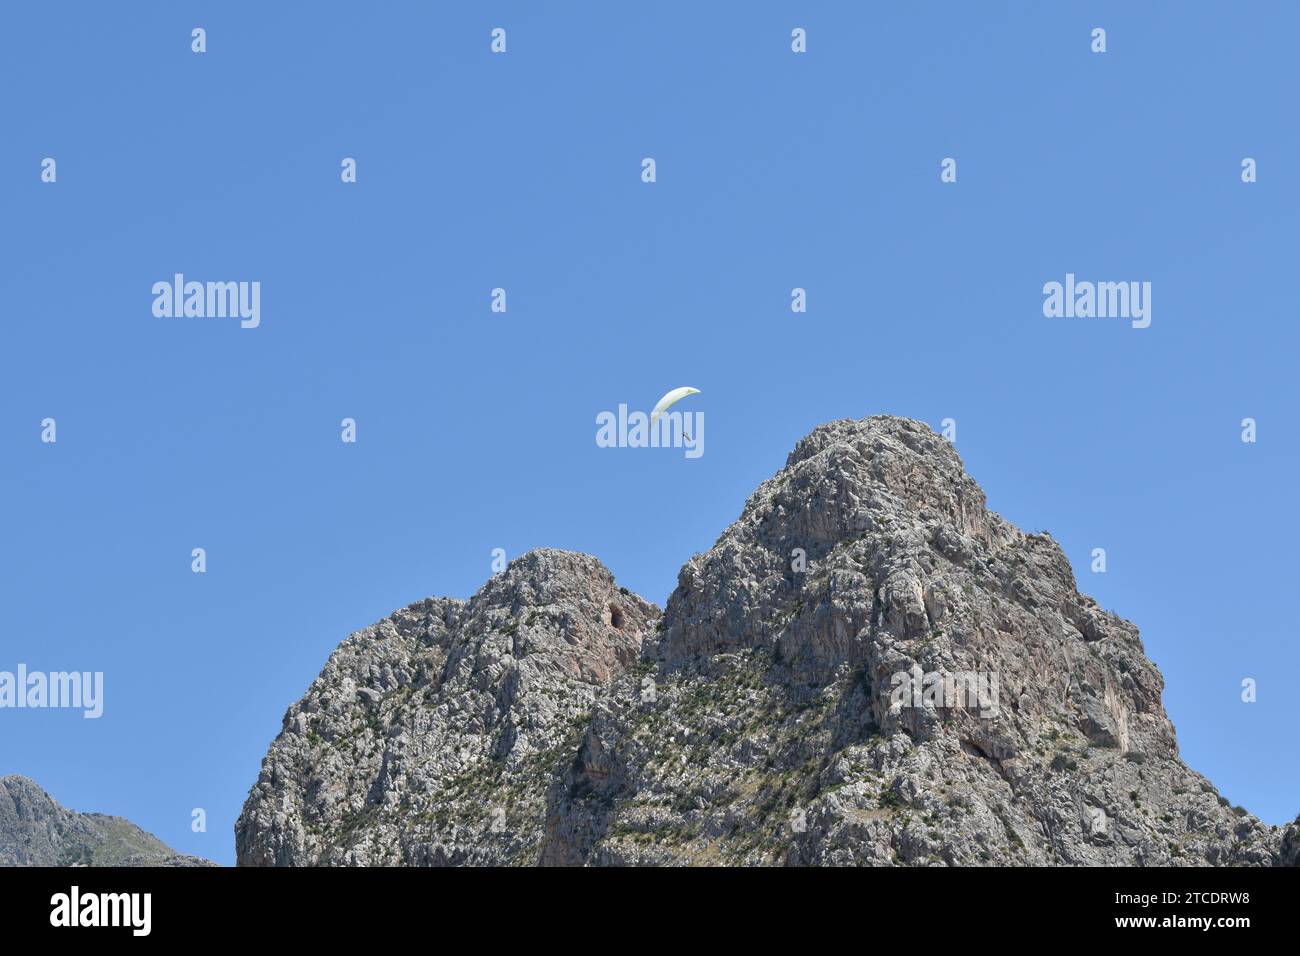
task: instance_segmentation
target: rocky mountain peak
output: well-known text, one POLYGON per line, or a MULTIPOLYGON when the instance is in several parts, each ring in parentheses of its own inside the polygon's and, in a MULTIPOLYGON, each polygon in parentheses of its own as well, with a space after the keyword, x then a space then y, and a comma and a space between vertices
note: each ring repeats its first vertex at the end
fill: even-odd
POLYGON ((489 581, 467 606, 462 628, 510 634, 514 643, 510 656, 520 660, 541 655, 565 674, 592 683, 607 683, 615 674, 639 658, 642 641, 659 615, 658 609, 617 585, 612 574, 599 560, 589 555, 553 549, 534 549, 509 564, 506 570, 489 581))
MULTIPOLYGON (((707 554, 692 559, 683 569, 668 606, 669 629, 662 653, 669 664, 742 644, 766 645, 783 636, 786 648, 815 669, 859 658, 862 627, 876 603, 847 607, 846 587, 863 584, 862 571, 871 570, 871 580, 888 590, 893 632, 905 634, 931 627, 920 582, 946 553, 949 561, 1000 548, 1024 536, 986 509, 983 492, 966 473, 954 447, 922 423, 890 416, 877 416, 857 421, 843 420, 820 426, 796 444, 783 469, 754 492, 741 515, 707 554), (812 635, 804 624, 791 633, 786 618, 792 608, 806 609, 810 587, 820 594, 828 576, 834 577, 841 599, 819 623, 832 629, 812 635), (746 617, 752 629, 740 631, 730 626, 738 614, 746 617)), ((929 611, 936 611, 942 597, 932 589, 929 611)))
POLYGON ((535 781, 575 746, 584 721, 605 685, 637 660, 660 615, 656 606, 617 586, 610 571, 592 556, 541 548, 518 558, 467 601, 439 598, 418 602, 347 638, 300 701, 289 710, 236 827, 240 864, 327 863, 477 863, 535 851, 542 838, 544 791, 535 781))
POLYGON ((347 639, 287 718, 240 818, 237 833, 240 863, 847 864, 1261 864, 1294 861, 1297 828, 1270 828, 1227 801, 1179 759, 1173 728, 1161 704, 1162 677, 1145 655, 1136 627, 1078 593, 1069 562, 1049 534, 1025 534, 991 511, 952 446, 919 421, 877 417, 822 425, 798 442, 782 470, 761 485, 711 549, 688 560, 664 612, 620 588, 595 558, 552 551, 530 552, 466 602, 435 598, 407 608, 347 639))
POLYGON ((125 819, 93 813, 80 813, 64 808, 31 779, 17 775, 0 777, 0 866, 213 866, 208 860, 177 853, 157 838, 125 819))
POLYGON ((790 491, 829 494, 848 510, 843 517, 851 520, 840 531, 861 530, 862 511, 908 512, 933 521, 944 517, 967 533, 980 534, 987 516, 983 491, 966 473, 954 446, 921 422, 890 416, 875 416, 859 420, 841 420, 821 425, 799 441, 787 459, 785 469, 772 480, 790 491))

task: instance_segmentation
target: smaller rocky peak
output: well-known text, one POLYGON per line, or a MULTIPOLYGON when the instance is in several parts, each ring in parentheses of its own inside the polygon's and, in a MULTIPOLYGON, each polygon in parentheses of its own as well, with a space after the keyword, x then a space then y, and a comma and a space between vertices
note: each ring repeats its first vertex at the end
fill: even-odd
POLYGON ((18 775, 0 776, 0 866, 214 866, 209 860, 177 853, 157 838, 126 819, 97 813, 81 813, 65 808, 30 778, 18 775))

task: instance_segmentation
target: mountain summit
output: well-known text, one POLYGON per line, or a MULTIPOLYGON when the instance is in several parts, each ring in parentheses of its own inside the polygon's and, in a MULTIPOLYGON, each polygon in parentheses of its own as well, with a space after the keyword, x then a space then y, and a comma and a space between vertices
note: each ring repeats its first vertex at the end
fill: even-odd
POLYGON ((240 865, 650 864, 1261 865, 1297 862, 1297 827, 1272 828, 1228 802, 1179 758, 1174 729, 1161 704, 1162 676, 1145 655, 1136 627, 1078 593, 1069 562, 1050 535, 1024 533, 992 512, 952 446, 921 422, 885 416, 823 424, 798 443, 781 472, 761 485, 711 550, 688 561, 664 612, 622 588, 595 558, 552 550, 530 551, 468 601, 427 599, 347 638, 285 720, 235 828, 240 865))
POLYGON ((0 866, 215 866, 205 859, 177 853, 155 837, 123 818, 93 813, 80 813, 64 808, 39 786, 26 777, 11 775, 0 778, 0 866))

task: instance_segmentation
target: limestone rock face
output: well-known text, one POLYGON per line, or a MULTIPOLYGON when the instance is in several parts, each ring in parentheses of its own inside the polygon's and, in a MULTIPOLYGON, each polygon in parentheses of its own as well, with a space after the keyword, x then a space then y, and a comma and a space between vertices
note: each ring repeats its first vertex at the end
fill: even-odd
POLYGON ((80 813, 64 808, 39 786, 26 777, 13 775, 0 778, 0 866, 214 866, 209 860, 177 853, 152 835, 125 819, 93 813, 80 813))
POLYGON ((613 678, 639 659, 643 638, 653 631, 659 609, 617 586, 608 570, 593 557, 554 550, 536 550, 517 560, 467 602, 437 598, 417 603, 346 639, 302 699, 289 710, 236 826, 239 865, 501 864, 536 859, 543 839, 547 785, 559 765, 571 761, 595 702, 613 678))
POLYGON ((1273 828, 1223 800, 1209 782, 1183 764, 1162 700, 1162 677, 1145 655, 1136 628, 1078 593, 1068 560, 1050 535, 1023 533, 990 511, 952 446, 919 421, 877 417, 822 425, 798 443, 781 472, 760 486, 712 549, 688 561, 664 612, 618 588, 600 562, 580 555, 540 550, 516 561, 467 603, 436 599, 417 604, 347 639, 288 715, 236 828, 241 864, 939 864, 1262 865, 1296 862, 1297 827, 1273 828))

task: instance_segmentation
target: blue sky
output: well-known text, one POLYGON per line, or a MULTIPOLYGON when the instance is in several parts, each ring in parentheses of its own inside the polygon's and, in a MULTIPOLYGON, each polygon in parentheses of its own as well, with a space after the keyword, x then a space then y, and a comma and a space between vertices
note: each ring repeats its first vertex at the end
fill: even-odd
POLYGON ((794 4, 405 3, 306 5, 162 3, 14 5, 0 29, 0 291, 7 306, 0 362, 0 668, 105 671, 105 716, 53 710, 0 711, 0 771, 29 774, 69 807, 125 815, 181 850, 232 863, 232 825, 282 717, 347 633, 428 594, 470 595, 489 575, 492 548, 566 547, 599 555, 625 585, 662 604, 690 554, 707 549, 801 436, 822 421, 881 413, 958 422, 957 447, 994 508, 1027 530, 1050 530, 1070 555, 1083 590, 1139 625, 1187 760, 1233 800, 1275 824, 1300 812, 1300 754, 1291 692, 1300 671, 1294 608, 1297 306, 1291 283, 1298 249, 1295 4, 1070 3, 794 4), (680 407, 707 414, 706 454, 597 449, 594 416, 623 402, 642 410, 678 384, 702 389, 680 407), (262 324, 153 317, 151 285, 179 271, 191 279, 260 281, 262 324), (1065 277, 1152 282, 1152 324, 1043 317, 1042 285, 1065 277), (1089 572, 1091 548, 1107 548, 1108 573, 1089 572), (489 30, 506 28, 508 53, 490 53, 489 30), (808 29, 808 54, 789 51, 793 27, 808 29), (507 289, 508 313, 489 311, 491 288, 507 289), (340 182, 342 157, 358 160, 358 183, 340 182), (790 312, 791 288, 807 288, 808 312, 790 312), (958 160, 958 182, 938 181, 943 157, 958 160), (58 420, 57 445, 39 441, 44 417, 58 420), (207 549, 208 573, 190 573, 193 547, 207 549), (340 442, 342 418, 357 419, 358 443, 340 442), (1240 701, 1242 677, 1258 680, 1258 702, 1240 701), (190 52, 194 26, 207 29, 208 53, 190 52), (1258 160, 1258 183, 1240 182, 1245 156, 1258 160), (208 832, 190 832, 193 807, 207 809, 208 832), (1095 26, 1107 29, 1107 53, 1089 52, 1095 26), (1258 442, 1239 440, 1245 416, 1258 420, 1258 442), (45 156, 57 159, 57 183, 39 180, 45 156), (640 181, 645 156, 657 160, 657 183, 640 181))

